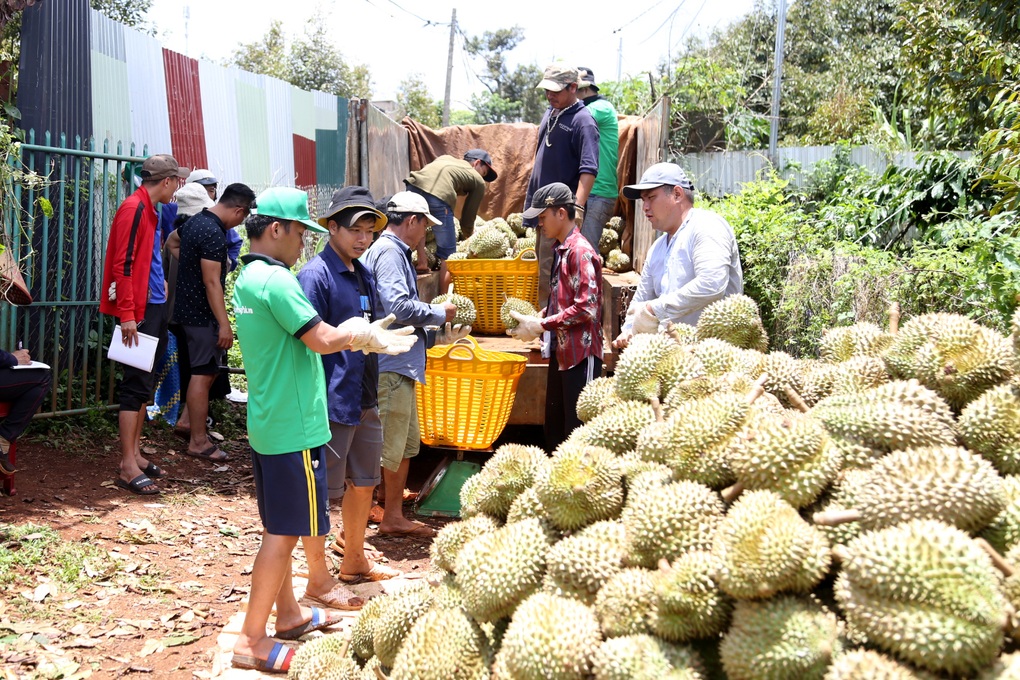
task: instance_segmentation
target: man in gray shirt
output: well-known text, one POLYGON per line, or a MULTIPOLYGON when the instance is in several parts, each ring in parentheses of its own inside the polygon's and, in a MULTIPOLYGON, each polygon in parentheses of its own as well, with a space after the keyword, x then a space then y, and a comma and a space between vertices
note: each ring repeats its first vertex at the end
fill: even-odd
POLYGON ((432 305, 422 302, 418 297, 415 271, 410 258, 411 249, 424 237, 427 224, 440 224, 431 214, 425 197, 406 190, 393 195, 385 205, 389 225, 361 259, 376 281, 375 313, 379 319, 391 314, 396 317, 395 326, 412 326, 420 340, 407 353, 398 357, 379 357, 378 409, 383 431, 382 471, 385 507, 378 531, 382 535, 430 538, 436 533, 428 526, 403 517, 403 494, 411 458, 418 454, 420 447, 420 433, 417 411, 415 382, 425 383, 426 349, 434 345, 454 342, 470 333, 470 326, 451 328, 450 324, 457 311, 452 303, 432 305), (430 327, 441 327, 438 332, 425 330, 430 327))

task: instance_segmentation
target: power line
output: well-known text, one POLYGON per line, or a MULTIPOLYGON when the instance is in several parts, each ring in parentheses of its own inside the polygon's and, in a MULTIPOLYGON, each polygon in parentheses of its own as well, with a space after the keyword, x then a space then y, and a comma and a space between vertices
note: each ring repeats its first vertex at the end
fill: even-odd
POLYGON ((666 24, 672 21, 683 6, 685 0, 682 0, 677 6, 650 35, 649 35, 643 40, 646 42, 656 35, 666 24))
POLYGON ((424 22, 425 26, 450 26, 450 21, 442 22, 437 22, 426 19, 405 9, 393 0, 388 0, 388 2, 401 11, 420 20, 420 21, 424 22))
POLYGON ((621 31, 628 26, 633 23, 663 2, 663 0, 658 0, 658 1, 627 22, 611 32, 615 34, 621 31))

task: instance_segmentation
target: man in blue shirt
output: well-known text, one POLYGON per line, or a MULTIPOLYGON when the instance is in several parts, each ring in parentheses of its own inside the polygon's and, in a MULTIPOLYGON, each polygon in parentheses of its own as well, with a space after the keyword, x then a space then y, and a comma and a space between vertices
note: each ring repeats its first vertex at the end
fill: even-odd
MULTIPOLYGON (((344 545, 340 576, 343 581, 382 580, 399 575, 399 571, 369 561, 365 553, 364 540, 374 487, 379 483, 383 435, 378 406, 378 359, 376 355, 350 351, 322 355, 327 385, 327 406, 331 436, 326 453, 329 500, 341 504, 344 545)), ((373 301, 376 295, 375 282, 370 273, 358 259, 370 246, 375 232, 385 227, 386 216, 374 208, 375 202, 368 190, 359 186, 348 186, 335 191, 325 217, 318 219, 319 224, 328 227, 330 236, 325 248, 301 269, 298 279, 311 304, 327 324, 336 325, 355 315, 374 322, 373 301)), ((358 597, 333 579, 327 568, 321 542, 309 541, 304 544, 310 574, 305 596, 329 607, 346 609, 358 597)))
POLYGON ((450 323, 456 313, 456 307, 449 302, 435 305, 422 302, 418 296, 415 270, 411 260, 411 250, 424 236, 427 225, 440 223, 432 216, 425 198, 417 193, 405 191, 393 195, 386 205, 388 227, 363 257, 363 261, 376 280, 378 295, 373 302, 378 319, 391 314, 396 317, 394 326, 413 326, 420 341, 401 357, 380 357, 378 395, 379 411, 385 437, 382 453, 385 510, 378 532, 383 535, 429 538, 435 533, 430 527, 404 518, 402 510, 403 492, 411 459, 420 451, 420 437, 415 388, 415 381, 425 383, 426 349, 434 345, 454 342, 470 333, 470 326, 450 328, 450 323), (425 330, 430 327, 444 327, 438 333, 425 330))

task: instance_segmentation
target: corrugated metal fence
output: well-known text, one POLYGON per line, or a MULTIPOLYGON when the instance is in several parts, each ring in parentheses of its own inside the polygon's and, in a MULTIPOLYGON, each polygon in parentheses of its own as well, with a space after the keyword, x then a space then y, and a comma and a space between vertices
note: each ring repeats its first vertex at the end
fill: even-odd
MULTIPOLYGON (((754 181, 759 178, 762 172, 771 168, 766 151, 753 151, 708 152, 686 155, 679 161, 690 173, 699 191, 717 197, 740 192, 743 184, 754 181)), ((796 186, 802 186, 806 178, 817 163, 835 157, 838 146, 811 146, 807 147, 788 147, 779 149, 779 174, 788 179, 796 186)), ((900 152, 889 155, 874 147, 862 146, 851 149, 850 161, 880 175, 891 165, 907 168, 916 166, 917 152, 900 152)), ((972 152, 955 152, 962 157, 971 156, 972 152)))

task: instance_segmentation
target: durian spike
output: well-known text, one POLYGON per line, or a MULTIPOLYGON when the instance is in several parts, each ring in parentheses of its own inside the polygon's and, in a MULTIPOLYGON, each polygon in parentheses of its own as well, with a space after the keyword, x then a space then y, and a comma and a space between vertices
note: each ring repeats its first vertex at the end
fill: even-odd
POLYGON ((992 545, 982 538, 976 538, 975 541, 990 557, 995 567, 1007 578, 1011 576, 1015 573, 1015 568, 1009 563, 1005 559, 992 545))
POLYGON ((737 499, 744 490, 743 484, 738 480, 736 483, 724 489, 720 492, 722 499, 727 503, 731 503, 737 499))
POLYGON ((784 389, 785 394, 793 406, 800 411, 806 413, 811 409, 795 389, 787 385, 784 389))
POLYGON ((661 403, 658 397, 652 397, 649 401, 654 413, 656 422, 664 422, 664 418, 661 406, 661 403))
POLYGON ((898 329, 901 315, 899 302, 891 302, 888 313, 889 315, 889 332, 894 335, 898 333, 898 329))
POLYGON ((751 391, 746 396, 747 404, 753 404, 758 398, 764 394, 765 390, 764 386, 768 379, 768 375, 764 372, 755 383, 751 391))
POLYGON ((859 510, 853 509, 846 509, 842 510, 834 510, 822 511, 814 513, 813 518, 814 524, 824 526, 836 526, 847 523, 857 521, 863 518, 862 514, 859 510))

